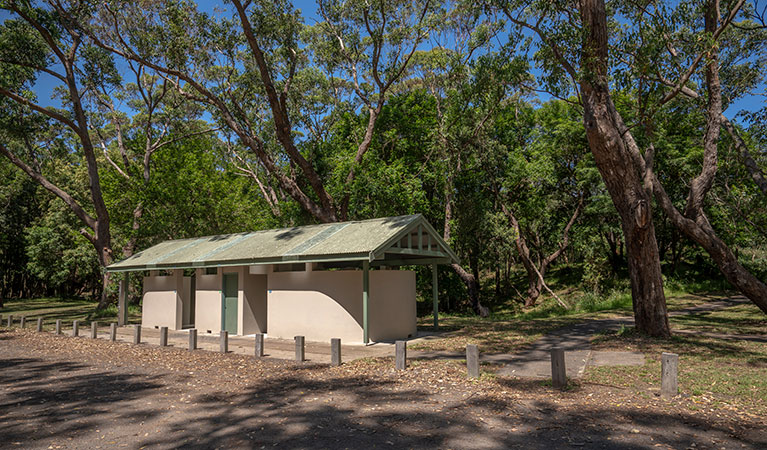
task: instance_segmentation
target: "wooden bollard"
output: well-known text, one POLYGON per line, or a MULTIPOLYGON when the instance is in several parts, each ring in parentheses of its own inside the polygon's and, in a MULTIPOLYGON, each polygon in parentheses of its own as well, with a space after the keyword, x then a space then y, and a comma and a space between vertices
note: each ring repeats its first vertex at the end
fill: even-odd
POLYGON ((567 385, 565 358, 565 354, 564 349, 557 347, 551 348, 551 360, 552 380, 552 384, 555 389, 565 389, 567 385))
POLYGON ((10 328, 12 327, 13 323, 13 316, 11 315, 9 315, 7 321, 7 327, 10 328))
POLYGON ((98 326, 98 322, 94 321, 92 321, 91 324, 91 338, 93 339, 97 339, 98 326))
POLYGON ((43 319, 44 318, 41 317, 37 318, 36 331, 38 332, 42 332, 43 328, 43 319))
POLYGON ((303 362, 305 359, 305 336, 294 336, 295 344, 295 360, 298 362, 303 362))
POLYGON ((20 328, 23 329, 25 328, 26 322, 26 318, 25 316, 21 316, 20 321, 20 328))
POLYGON ((196 349, 197 347, 197 330, 195 329, 190 329, 189 332, 189 350, 192 351, 196 349))
POLYGON ((228 353, 228 331, 226 331, 222 330, 220 334, 220 352, 223 353, 228 353))
POLYGON ((134 344, 140 344, 141 342, 141 326, 140 324, 136 324, 135 326, 134 324, 134 344))
POLYGON ((479 353, 477 345, 471 344, 466 345, 466 356, 468 377, 477 378, 480 376, 479 365, 479 353))
POLYGON ((57 335, 61 335, 62 333, 61 326, 62 322, 61 319, 57 319, 56 322, 55 334, 57 335))
POLYGON ((0 314, 0 326, 2 326, 3 316, 4 315, 0 314))
POLYGON ((341 349, 341 338, 331 338, 331 366, 339 366, 342 364, 341 349))
POLYGON ((400 340, 395 341, 395 368, 398 370, 405 370, 407 366, 407 354, 406 341, 400 340))
POLYGON ((110 323, 110 341, 114 342, 115 340, 116 342, 117 323, 113 323, 110 323))
POLYGON ((263 333, 259 333, 255 335, 255 356, 258 357, 263 357, 264 355, 264 335, 263 333))
POLYGON ((164 347, 168 345, 168 327, 161 327, 160 330, 160 347, 164 347))
POLYGON ((665 399, 670 399, 678 395, 678 355, 673 353, 669 353, 663 352, 661 360, 662 364, 661 385, 661 396, 665 399))
POLYGON ((72 334, 70 334, 74 337, 78 337, 79 335, 79 320, 74 320, 73 323, 72 334))

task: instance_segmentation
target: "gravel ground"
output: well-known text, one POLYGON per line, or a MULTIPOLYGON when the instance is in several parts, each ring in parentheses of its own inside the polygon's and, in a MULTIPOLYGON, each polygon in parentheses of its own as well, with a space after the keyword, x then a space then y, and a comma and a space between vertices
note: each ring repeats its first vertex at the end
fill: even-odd
POLYGON ((766 419, 743 411, 713 411, 697 408, 684 398, 665 403, 653 395, 640 395, 618 387, 581 383, 564 392, 554 391, 539 381, 484 376, 479 380, 467 380, 461 363, 450 361, 420 361, 402 373, 394 370, 391 358, 361 359, 333 369, 326 365, 263 359, 242 355, 164 348, 4 329, 0 331, 0 448, 181 448, 546 448, 767 448, 766 419))

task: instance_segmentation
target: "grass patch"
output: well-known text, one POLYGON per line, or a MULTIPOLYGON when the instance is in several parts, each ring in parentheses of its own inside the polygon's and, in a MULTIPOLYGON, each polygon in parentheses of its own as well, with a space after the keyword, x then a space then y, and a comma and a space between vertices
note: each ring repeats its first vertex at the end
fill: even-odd
MULTIPOLYGON (((44 323, 44 329, 54 329, 56 319, 66 323, 70 323, 75 320, 79 320, 83 325, 97 320, 103 322, 117 322, 117 305, 112 305, 102 310, 96 310, 98 302, 81 299, 40 298, 36 299, 20 299, 6 300, 4 306, 0 312, 5 318, 10 314, 17 318, 26 315, 28 322, 42 316, 44 323)), ((139 305, 129 305, 128 312, 128 323, 141 323, 141 311, 139 305)))
MULTIPOLYGON (((594 350, 607 349, 638 351, 646 354, 646 364, 636 367, 590 367, 585 375, 585 381, 622 386, 632 389, 639 393, 655 392, 659 391, 661 367, 660 359, 662 351, 679 354, 679 384, 682 395, 690 397, 694 407, 717 409, 736 409, 758 414, 767 415, 767 343, 714 337, 703 334, 678 334, 669 339, 659 339, 642 336, 629 327, 621 333, 602 333, 592 340, 594 350)), ((764 314, 754 305, 744 304, 722 310, 692 315, 670 317, 672 329, 727 334, 752 334, 764 336, 767 326, 764 314)))

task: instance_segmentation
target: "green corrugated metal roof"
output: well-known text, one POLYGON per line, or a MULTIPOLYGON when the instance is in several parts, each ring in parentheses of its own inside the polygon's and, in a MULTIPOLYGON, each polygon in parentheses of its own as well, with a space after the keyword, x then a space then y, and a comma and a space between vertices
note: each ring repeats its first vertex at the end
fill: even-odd
POLYGON ((208 267, 235 265, 284 263, 294 261, 315 262, 381 260, 387 257, 385 250, 416 229, 423 230, 424 234, 429 234, 434 244, 434 251, 420 251, 407 256, 413 258, 448 259, 452 262, 458 262, 458 258, 421 215, 412 215, 316 225, 167 241, 161 243, 107 267, 107 271, 130 271, 150 269, 208 267))

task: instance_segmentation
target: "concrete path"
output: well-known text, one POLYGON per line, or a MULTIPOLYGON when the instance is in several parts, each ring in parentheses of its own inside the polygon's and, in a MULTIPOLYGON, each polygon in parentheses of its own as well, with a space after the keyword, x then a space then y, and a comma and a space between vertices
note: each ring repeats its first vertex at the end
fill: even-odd
MULTIPOLYGON (((622 326, 633 326, 634 322, 633 316, 621 318, 595 320, 557 330, 544 336, 536 341, 526 350, 513 356, 513 360, 500 369, 496 374, 507 376, 538 378, 549 378, 551 374, 550 350, 554 347, 559 347, 565 350, 567 376, 573 378, 581 377, 588 366, 644 365, 644 354, 635 352, 592 351, 590 343, 592 336, 599 332, 618 329, 622 326)), ((718 310, 748 302, 744 297, 733 297, 671 312, 669 316, 696 314, 718 310)))

